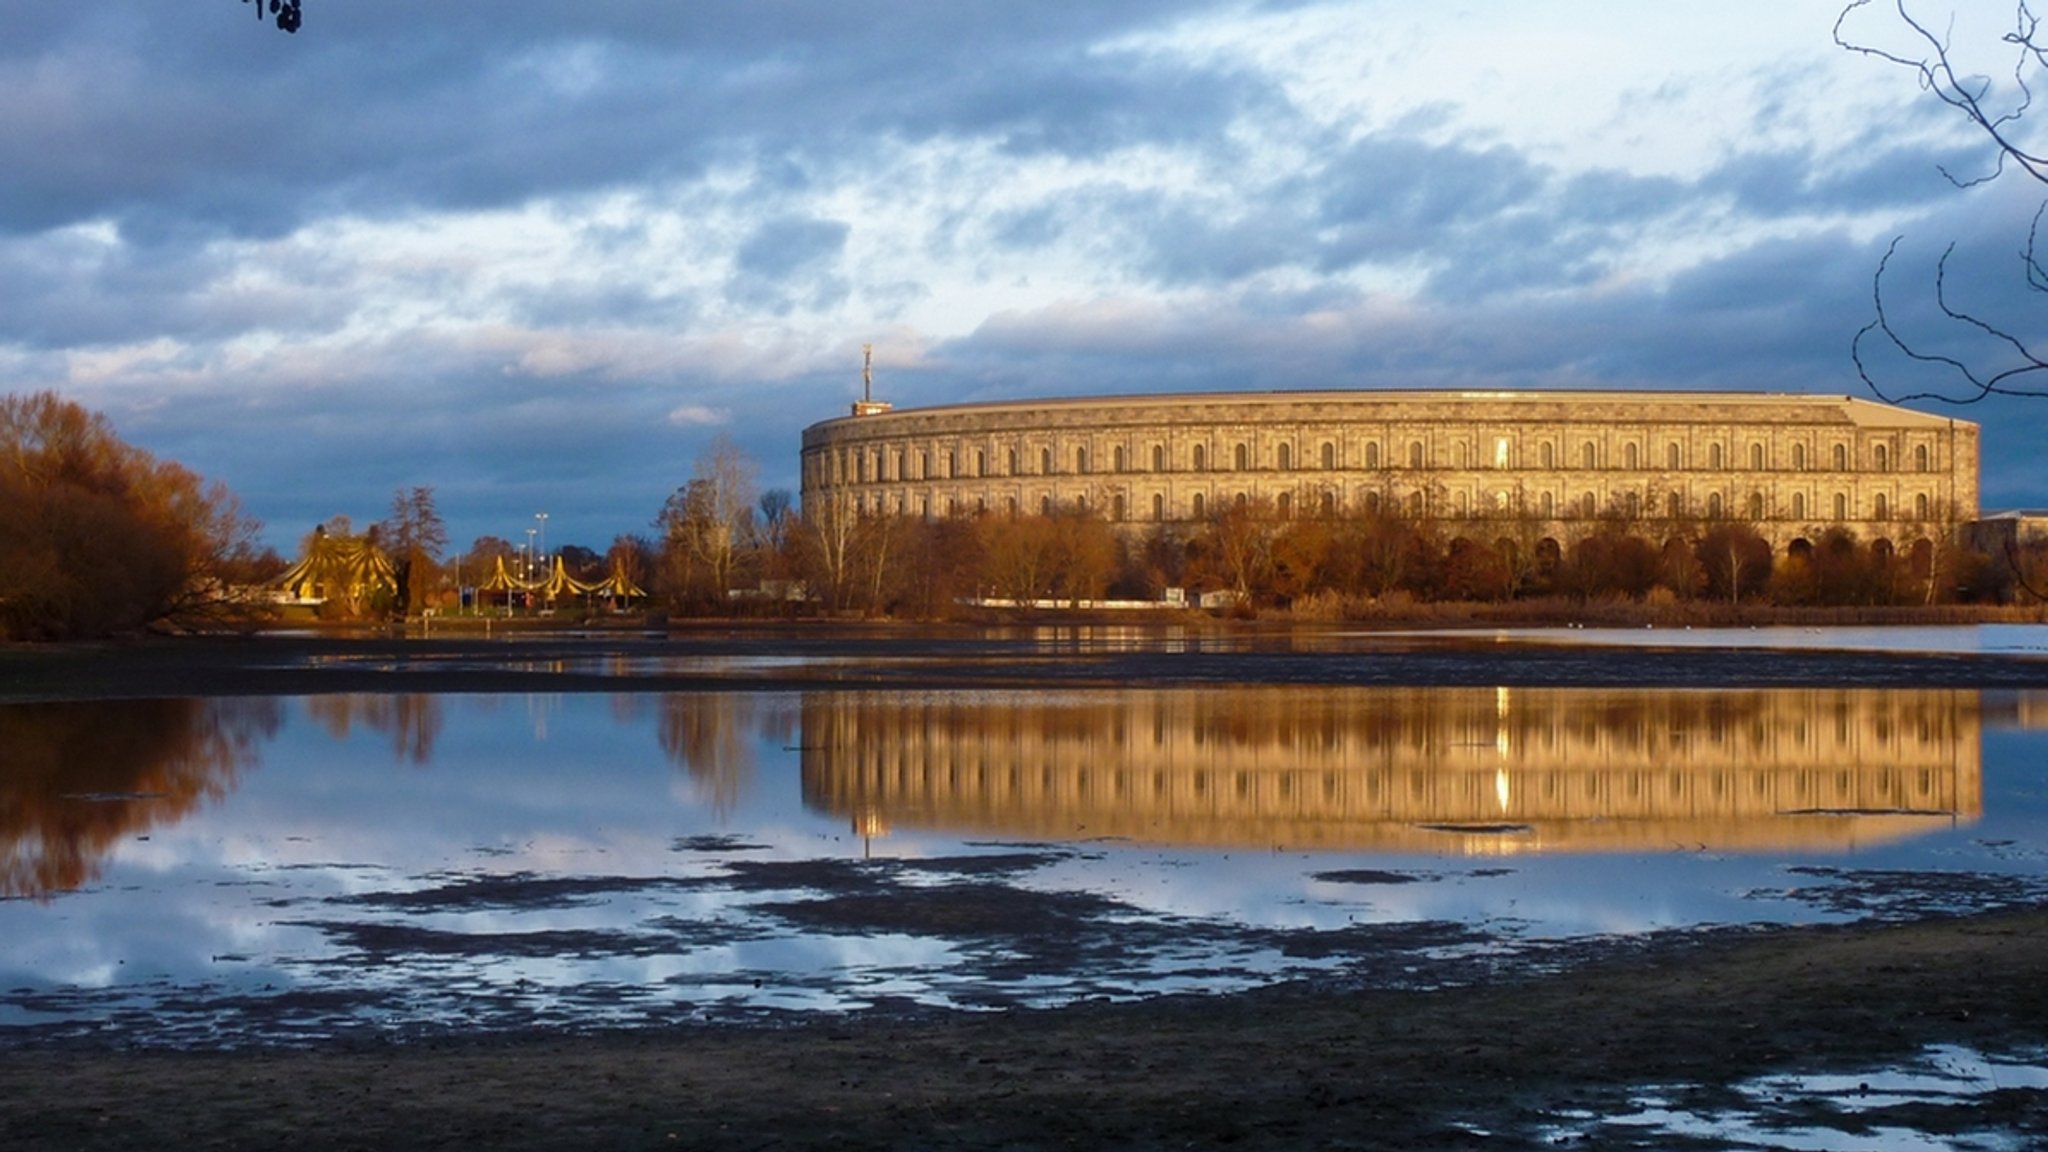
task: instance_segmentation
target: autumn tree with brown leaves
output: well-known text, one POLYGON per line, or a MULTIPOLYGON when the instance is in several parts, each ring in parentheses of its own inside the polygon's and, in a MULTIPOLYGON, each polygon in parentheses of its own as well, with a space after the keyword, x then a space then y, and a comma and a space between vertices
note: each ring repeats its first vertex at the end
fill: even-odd
POLYGON ((120 441, 104 418, 48 391, 0 397, 0 639, 55 640, 99 636, 161 624, 193 625, 221 620, 238 609, 233 583, 255 559, 255 526, 226 487, 120 441))

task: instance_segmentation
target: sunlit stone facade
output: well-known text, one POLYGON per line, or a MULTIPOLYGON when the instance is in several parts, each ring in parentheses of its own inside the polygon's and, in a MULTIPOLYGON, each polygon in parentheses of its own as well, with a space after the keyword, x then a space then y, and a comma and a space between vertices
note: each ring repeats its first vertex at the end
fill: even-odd
POLYGON ((1287 688, 1209 693, 1139 689, 1038 702, 955 693, 910 700, 893 693, 830 693, 805 698, 802 721, 804 799, 871 835, 908 827, 1023 838, 1111 837, 1186 845, 1506 854, 1553 851, 1660 851, 1672 848, 1844 851, 1945 828, 1981 813, 1981 702, 1976 691, 1795 689, 1716 692, 1497 689, 1287 688))
POLYGON ((1565 392, 1333 391, 1078 398, 888 410, 879 403, 805 429, 801 485, 806 506, 835 501, 860 513, 936 516, 1034 512, 1083 503, 1115 522, 1134 525, 1197 521, 1238 502, 1267 502, 1280 516, 1329 515, 1377 508, 1449 519, 1536 522, 1560 537, 1606 513, 1677 526, 1722 519, 1750 521, 1778 547, 1842 524, 1869 541, 1933 538, 1977 516, 1979 455, 1976 425, 1845 396, 1695 392, 1565 392))

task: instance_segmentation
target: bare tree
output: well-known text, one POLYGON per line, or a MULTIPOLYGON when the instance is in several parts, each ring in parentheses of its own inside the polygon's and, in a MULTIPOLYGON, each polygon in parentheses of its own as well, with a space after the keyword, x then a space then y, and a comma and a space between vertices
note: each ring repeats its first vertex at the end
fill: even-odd
MULTIPOLYGON (((1893 402, 1922 399, 1968 404, 1994 396, 2048 397, 2048 353, 2018 335, 2008 325, 1952 299, 1948 275, 1955 244, 1947 246, 1935 269, 1935 302, 1945 327, 1937 333, 1909 334, 1895 309, 1887 306, 1884 280, 1900 244, 1895 237, 1873 276, 1874 318, 1855 334, 1851 350, 1859 375, 1876 396, 1893 402), (1872 360, 1888 352, 1930 373, 1939 386, 1889 395, 1873 374, 1872 360), (1967 346, 1947 351, 1958 338, 1967 346)), ((1994 50, 2011 80, 1998 83, 1963 62, 1964 50, 1953 39, 1953 16, 1940 31, 1902 0, 1893 0, 1901 46, 1884 48, 1854 17, 1875 0, 1854 0, 1840 12, 1832 34, 1841 49, 1910 70, 1924 89, 1958 112, 1991 143, 1994 158, 1988 171, 1972 175, 1940 170, 1959 189, 1987 183, 2014 169, 2036 182, 2048 184, 2048 156, 2031 150, 2024 138, 2036 86, 2048 70, 2048 40, 2027 0, 2016 0, 2011 30, 2002 33, 1994 50)), ((2048 272, 2038 242, 2047 202, 2035 214, 2019 256, 2024 283, 2030 292, 2048 292, 2048 272)))
MULTIPOLYGON (((694 576, 699 573, 707 587, 701 590, 716 606, 725 603, 742 550, 751 545, 754 538, 755 464, 730 438, 720 435, 696 461, 692 479, 669 498, 658 517, 673 563, 694 576)), ((697 590, 681 589, 687 596, 697 590)))

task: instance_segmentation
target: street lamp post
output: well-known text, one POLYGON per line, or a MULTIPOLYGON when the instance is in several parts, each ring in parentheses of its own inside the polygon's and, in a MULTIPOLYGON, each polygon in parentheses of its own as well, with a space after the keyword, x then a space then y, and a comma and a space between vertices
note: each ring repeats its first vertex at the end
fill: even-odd
POLYGON ((524 550, 524 556, 522 564, 522 582, 530 587, 522 589, 528 605, 531 608, 531 592, 534 539, 537 529, 529 528, 524 531, 528 538, 524 550))
POLYGON ((543 511, 536 513, 535 518, 538 522, 539 546, 539 552, 538 556, 545 574, 552 576, 552 564, 547 549, 545 531, 549 514, 543 511))

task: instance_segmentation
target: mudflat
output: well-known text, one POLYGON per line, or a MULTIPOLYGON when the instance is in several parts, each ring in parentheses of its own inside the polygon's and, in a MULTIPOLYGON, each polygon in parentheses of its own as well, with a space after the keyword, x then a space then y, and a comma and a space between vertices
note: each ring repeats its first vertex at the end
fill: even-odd
MULTIPOLYGON (((1340 1147, 1401 1148, 1670 1147, 1669 1133, 1605 1125, 1589 1134, 1574 1118, 1626 1114, 1646 1090, 1706 1111, 1736 1099, 1735 1085, 1764 1074, 1880 1071, 1940 1043, 2041 1061, 2048 1052, 2048 908, 1896 924, 1714 930, 1600 944, 1439 989, 1388 990, 1306 982, 1235 994, 958 1014, 871 1013, 768 1027, 683 1026, 613 1033, 511 1032, 472 1037, 218 1051, 144 1051, 65 1043, 0 1049, 0 1147, 25 1149, 169 1147, 446 1148, 682 1147, 723 1149, 1340 1147)), ((707 634, 681 640, 230 640, 0 652, 0 700, 347 691, 674 691, 979 683, 1384 682, 1733 683, 2048 685, 2048 661, 1814 653, 1766 661, 1688 652, 1514 652, 1441 646, 1331 658, 1286 640, 1228 640, 1201 651, 1086 649, 1050 653, 1036 640, 978 636, 804 638, 707 634)), ((2048 1090, 2014 1086, 1866 1114, 1936 1136, 1993 1130, 2023 1141, 2048 1141, 2048 1090)))
MULTIPOLYGON (((1627 1113, 1635 1091, 1660 1085, 1703 1107, 1728 1097, 1731 1084, 1760 1074, 1832 1069, 1865 1074, 1939 1042, 1990 1052, 2039 1052, 2048 1040, 2048 911, 1875 927, 1778 929, 1673 940, 1544 974, 1438 991, 1385 992, 1284 987, 1245 994, 921 1019, 836 1019, 777 1029, 699 1029, 582 1036, 535 1034, 423 1045, 216 1053, 52 1050, 0 1052, 0 1146, 23 1149, 172 1147, 429 1148, 675 1147, 717 1149, 1196 1147, 1525 1148, 1555 1146, 1555 1127, 1570 1115, 1627 1113)), ((1911 1116, 1913 1127, 1935 1135, 1993 1128, 2028 1139, 2048 1138, 2048 1092, 2005 1089, 1911 1116)), ((1607 1133, 1587 1147, 1665 1147, 1666 1136, 1607 1133)))

